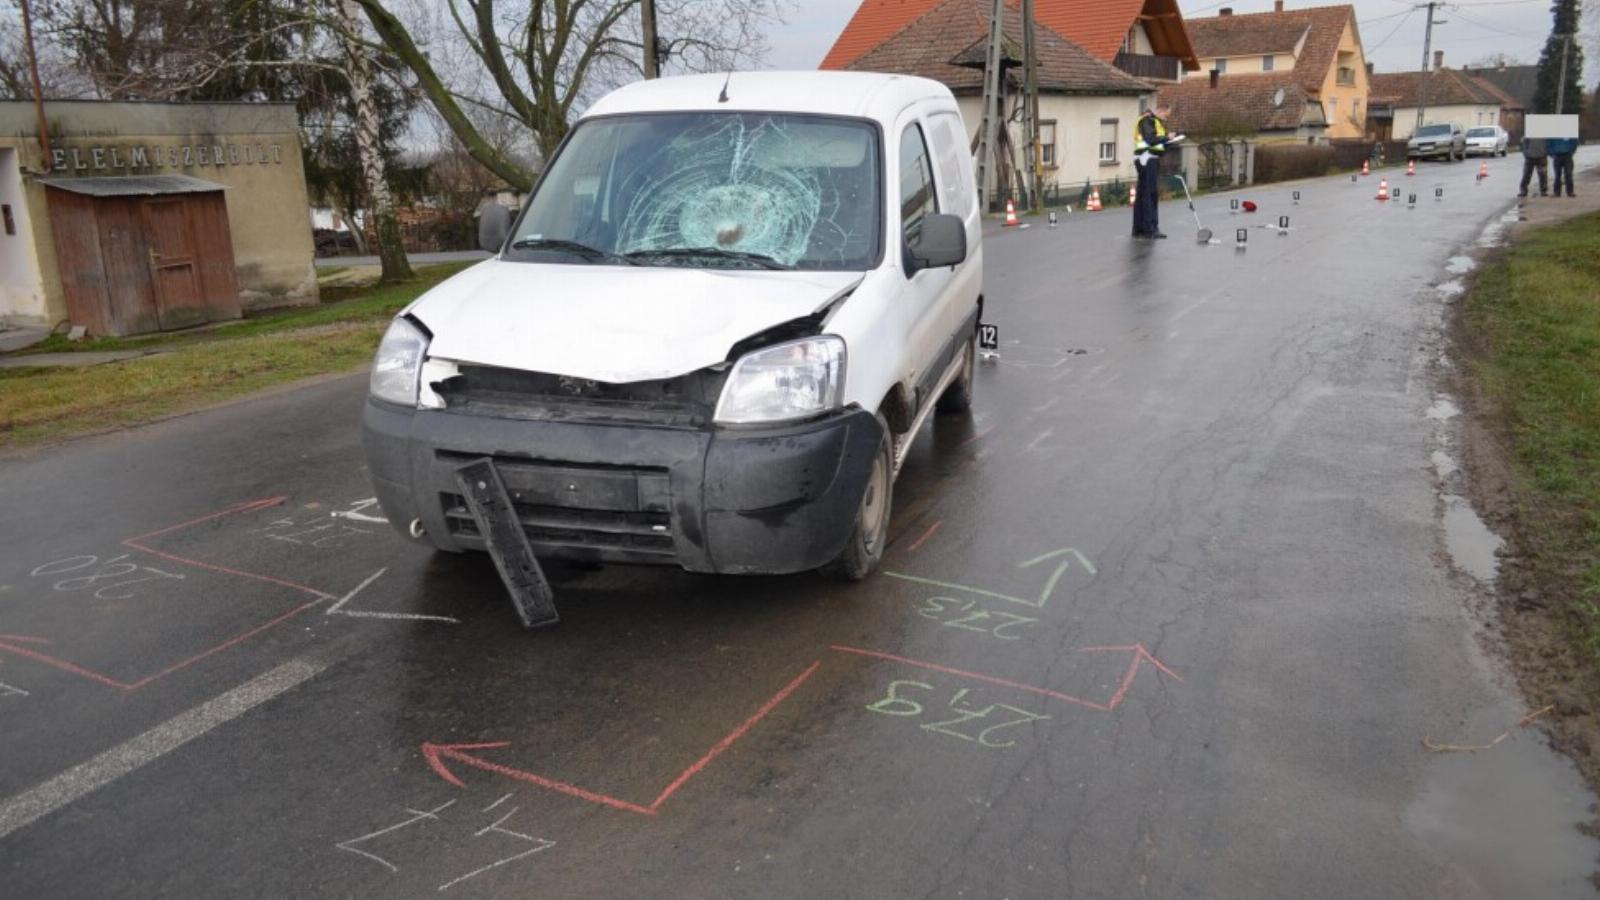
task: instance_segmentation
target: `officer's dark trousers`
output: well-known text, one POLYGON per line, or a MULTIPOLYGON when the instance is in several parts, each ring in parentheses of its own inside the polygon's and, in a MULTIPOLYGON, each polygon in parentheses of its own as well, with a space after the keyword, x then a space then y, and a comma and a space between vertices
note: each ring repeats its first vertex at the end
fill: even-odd
POLYGON ((1528 158, 1524 157, 1524 167, 1519 190, 1519 196, 1527 195, 1532 176, 1537 170, 1540 195, 1546 194, 1548 187, 1547 160, 1543 158, 1528 158))
POLYGON ((1134 205, 1132 233, 1136 235, 1156 234, 1159 230, 1158 201, 1160 161, 1160 156, 1152 156, 1147 164, 1135 161, 1137 177, 1137 194, 1134 205))

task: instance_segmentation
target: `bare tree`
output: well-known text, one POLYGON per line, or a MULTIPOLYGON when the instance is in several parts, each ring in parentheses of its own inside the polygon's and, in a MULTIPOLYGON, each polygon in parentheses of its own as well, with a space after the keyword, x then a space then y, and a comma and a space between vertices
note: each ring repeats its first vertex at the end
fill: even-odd
POLYGON ((368 48, 361 35, 360 10, 356 0, 334 0, 333 4, 338 23, 338 32, 348 66, 349 83, 356 111, 354 126, 357 149, 365 185, 371 205, 381 264, 380 282, 406 281, 413 276, 405 251, 388 181, 385 158, 379 145, 381 118, 375 102, 371 61, 368 48))
MULTIPOLYGON (((380 0, 358 0, 378 35, 417 78, 418 88, 473 157, 517 190, 531 189, 535 171, 504 154, 486 139, 466 110, 477 107, 517 121, 532 132, 542 158, 547 158, 564 137, 574 112, 597 92, 642 75, 642 47, 639 32, 639 0, 531 0, 497 8, 495 0, 445 0, 458 38, 466 44, 485 78, 450 81, 435 64, 427 44, 380 0)), ((682 71, 712 71, 752 64, 765 54, 762 26, 780 20, 789 0, 657 0, 658 31, 667 41, 676 67, 682 71)))

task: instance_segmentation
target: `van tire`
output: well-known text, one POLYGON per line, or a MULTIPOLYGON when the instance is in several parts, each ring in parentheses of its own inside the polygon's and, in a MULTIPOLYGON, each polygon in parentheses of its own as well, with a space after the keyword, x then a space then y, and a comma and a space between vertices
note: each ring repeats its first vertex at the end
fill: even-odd
POLYGON ((891 512, 894 476, 892 450, 893 444, 892 435, 882 415, 878 413, 877 418, 882 433, 868 481, 847 542, 838 557, 822 568, 824 572, 842 581, 855 582, 863 580, 876 570, 881 561, 887 540, 891 512))
POLYGON ((976 336, 974 335, 965 345, 963 352, 963 361, 961 371, 957 378, 948 385, 936 402, 936 410, 940 413, 964 413, 970 411, 972 404, 976 362, 976 336))

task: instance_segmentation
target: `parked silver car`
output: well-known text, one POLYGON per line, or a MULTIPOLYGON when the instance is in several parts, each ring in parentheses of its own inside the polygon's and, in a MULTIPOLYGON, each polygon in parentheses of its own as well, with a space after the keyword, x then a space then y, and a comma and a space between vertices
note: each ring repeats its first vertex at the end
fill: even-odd
POLYGON ((1434 157, 1442 157, 1448 161, 1466 158, 1466 139, 1460 126, 1452 124, 1436 124, 1419 127, 1409 140, 1407 146, 1407 159, 1422 159, 1434 157))
POLYGON ((1499 125, 1474 127, 1468 130, 1465 135, 1466 143, 1466 154, 1473 155, 1505 156, 1508 152, 1509 134, 1499 125))

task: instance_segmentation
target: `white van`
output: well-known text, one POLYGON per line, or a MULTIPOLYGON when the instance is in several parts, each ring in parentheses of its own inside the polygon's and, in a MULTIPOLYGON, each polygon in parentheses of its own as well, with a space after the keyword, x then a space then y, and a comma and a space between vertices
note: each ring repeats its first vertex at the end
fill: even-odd
POLYGON ((933 80, 867 73, 764 72, 662 79, 631 84, 599 100, 569 132, 515 222, 484 220, 495 256, 433 288, 397 316, 378 348, 363 418, 365 448, 376 493, 390 521, 413 538, 447 551, 493 548, 460 478, 463 466, 491 460, 527 544, 536 555, 603 562, 668 563, 701 573, 787 573, 825 567, 850 580, 873 571, 884 552, 893 482, 914 435, 932 410, 966 411, 971 402, 982 283, 981 227, 966 129, 949 90, 933 80))

